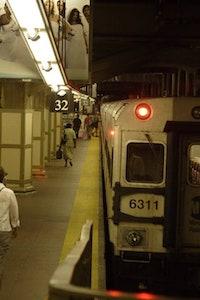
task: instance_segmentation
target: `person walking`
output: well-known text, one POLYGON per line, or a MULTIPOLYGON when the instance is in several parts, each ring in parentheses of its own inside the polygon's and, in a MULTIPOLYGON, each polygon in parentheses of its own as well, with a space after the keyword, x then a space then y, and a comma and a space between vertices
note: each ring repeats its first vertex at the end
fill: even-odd
POLYGON ((97 137, 98 135, 98 128, 99 118, 97 113, 96 115, 94 115, 92 123, 93 132, 93 136, 97 137))
POLYGON ((67 167, 68 161, 71 167, 73 165, 72 161, 73 157, 73 151, 75 147, 76 149, 76 134, 74 130, 72 128, 72 124, 68 123, 66 126, 66 128, 64 130, 64 136, 65 144, 63 146, 63 154, 65 161, 65 167, 67 167))
POLYGON ((73 123, 73 128, 76 134, 76 138, 78 138, 79 131, 81 126, 81 122, 82 123, 79 117, 79 115, 78 115, 74 118, 73 123))
POLYGON ((11 238, 17 236, 17 231, 19 227, 20 223, 19 218, 19 213, 17 200, 15 195, 13 191, 10 189, 6 187, 6 176, 7 174, 4 169, 0 165, 0 286, 1 286, 3 274, 4 266, 6 255, 10 247, 11 243, 11 238))
POLYGON ((92 119, 88 113, 84 121, 84 129, 86 130, 87 138, 90 139, 91 139, 92 129, 92 119))

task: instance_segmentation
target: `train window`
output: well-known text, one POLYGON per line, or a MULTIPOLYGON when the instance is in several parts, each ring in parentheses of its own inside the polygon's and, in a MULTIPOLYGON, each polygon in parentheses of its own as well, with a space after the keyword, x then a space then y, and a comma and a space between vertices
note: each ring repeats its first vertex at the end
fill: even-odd
POLYGON ((189 149, 189 183, 193 185, 200 185, 200 145, 196 144, 198 145, 191 145, 189 149))
POLYGON ((130 182, 147 182, 158 183, 162 182, 163 178, 164 153, 164 147, 162 144, 154 143, 134 143, 132 142, 127 145, 126 174, 126 180, 130 182))

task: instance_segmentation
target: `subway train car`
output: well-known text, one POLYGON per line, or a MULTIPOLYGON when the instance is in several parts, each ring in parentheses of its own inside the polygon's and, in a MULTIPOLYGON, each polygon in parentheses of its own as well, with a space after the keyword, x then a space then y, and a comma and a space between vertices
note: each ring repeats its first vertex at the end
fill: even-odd
POLYGON ((112 278, 112 287, 119 287, 120 278, 129 278, 133 284, 150 287, 163 285, 168 288, 187 289, 200 289, 200 283, 200 98, 190 97, 174 98, 133 99, 103 103, 101 107, 102 131, 101 135, 102 145, 103 172, 105 185, 106 215, 108 230, 107 238, 109 253, 109 274, 112 278))

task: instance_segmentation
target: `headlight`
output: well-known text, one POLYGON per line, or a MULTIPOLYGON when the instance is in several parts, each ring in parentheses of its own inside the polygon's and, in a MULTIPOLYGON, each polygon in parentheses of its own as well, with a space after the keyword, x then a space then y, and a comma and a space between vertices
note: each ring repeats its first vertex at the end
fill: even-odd
POLYGON ((129 245, 133 246, 137 246, 142 242, 143 238, 142 234, 140 232, 136 231, 132 231, 128 232, 128 233, 126 237, 126 239, 129 245))

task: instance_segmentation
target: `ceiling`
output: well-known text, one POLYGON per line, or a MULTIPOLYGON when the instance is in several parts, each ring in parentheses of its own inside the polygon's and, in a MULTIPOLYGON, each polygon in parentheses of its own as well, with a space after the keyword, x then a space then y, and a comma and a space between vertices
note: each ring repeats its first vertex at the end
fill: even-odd
POLYGON ((91 81, 97 83, 123 74, 130 73, 164 72, 166 73, 173 72, 179 69, 190 70, 196 70, 200 69, 200 0, 173 0, 124 0, 120 1, 114 0, 93 0, 91 4, 92 8, 92 15, 91 36, 92 48, 91 81))

